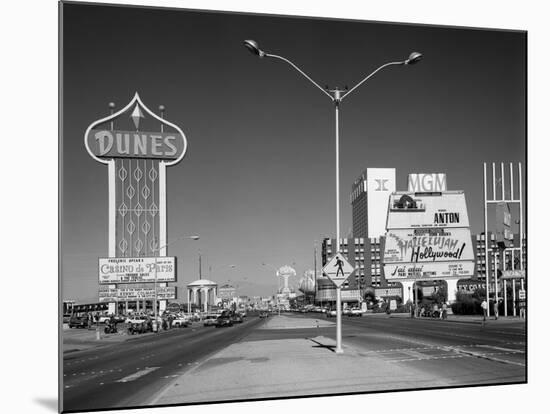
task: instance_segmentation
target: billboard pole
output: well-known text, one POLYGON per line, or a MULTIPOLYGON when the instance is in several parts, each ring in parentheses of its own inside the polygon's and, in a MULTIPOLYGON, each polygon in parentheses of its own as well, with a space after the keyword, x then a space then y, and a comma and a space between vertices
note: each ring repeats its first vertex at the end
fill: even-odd
POLYGON ((488 235, 487 226, 488 228, 487 219, 487 165, 484 161, 483 168, 484 166, 484 232, 485 268, 486 290, 487 313, 487 317, 491 316, 490 315, 490 309, 489 302, 490 304, 489 291, 489 279, 488 268, 489 264, 488 247, 488 235))

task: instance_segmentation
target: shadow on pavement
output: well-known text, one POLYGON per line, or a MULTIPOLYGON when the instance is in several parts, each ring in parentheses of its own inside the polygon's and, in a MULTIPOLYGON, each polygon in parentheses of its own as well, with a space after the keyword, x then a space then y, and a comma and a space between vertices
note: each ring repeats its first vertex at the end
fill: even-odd
POLYGON ((313 345, 312 348, 324 348, 330 350, 331 352, 335 352, 336 345, 333 345, 323 344, 313 339, 309 338, 312 342, 316 343, 318 345, 313 345))
POLYGON ((44 407, 53 412, 58 412, 58 402, 57 398, 35 398, 34 401, 44 407))

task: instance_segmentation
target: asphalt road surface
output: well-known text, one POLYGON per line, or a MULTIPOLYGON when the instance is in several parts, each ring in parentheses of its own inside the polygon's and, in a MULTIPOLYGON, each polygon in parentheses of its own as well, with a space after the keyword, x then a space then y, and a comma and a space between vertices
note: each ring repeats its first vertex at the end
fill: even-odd
MULTIPOLYGON (((202 327, 177 329, 156 335, 148 335, 99 349, 69 353, 64 356, 64 411, 72 411, 124 407, 134 407, 146 405, 161 391, 178 377, 210 355, 235 342, 293 338, 311 338, 316 336, 335 337, 335 328, 260 329, 265 320, 248 316, 243 324, 227 328, 202 327)), ((369 356, 374 354, 404 369, 414 368, 458 386, 465 385, 516 383, 526 381, 526 346, 525 325, 524 321, 490 321, 483 327, 479 323, 393 317, 375 315, 355 318, 343 317, 342 344, 359 350, 359 355, 369 356)), ((326 320, 321 314, 284 314, 293 318, 315 318, 326 320)))
POLYGON ((83 411, 121 407, 140 407, 172 380, 194 364, 198 364, 202 359, 224 347, 245 337, 250 331, 263 322, 260 318, 248 317, 243 324, 236 324, 232 327, 221 328, 197 326, 171 330, 154 335, 137 336, 128 341, 115 344, 104 348, 68 353, 63 357, 63 411, 83 411))
MULTIPOLYGON (((468 385, 518 383, 525 382, 527 377, 525 321, 519 320, 490 320, 483 326, 478 321, 447 321, 429 318, 387 317, 385 314, 361 317, 342 317, 342 340, 343 346, 349 345, 360 350, 360 355, 368 356, 374 354, 404 368, 408 367, 423 371, 458 386, 468 385)), ((335 339, 335 328, 319 328, 318 330, 306 329, 280 330, 256 330, 247 336, 247 340, 294 338, 312 337, 320 335, 335 339)), ((323 315, 318 315, 319 320, 325 319, 323 315)), ((293 317, 305 317, 300 314, 293 317)), ((305 314, 310 317, 316 314, 305 314)), ((411 384, 411 388, 415 388, 415 384, 411 384)))

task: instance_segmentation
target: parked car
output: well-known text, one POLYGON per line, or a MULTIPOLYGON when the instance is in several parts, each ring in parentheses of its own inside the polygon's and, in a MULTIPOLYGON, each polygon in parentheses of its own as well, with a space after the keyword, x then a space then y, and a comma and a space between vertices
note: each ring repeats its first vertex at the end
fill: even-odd
POLYGON ((203 319, 203 325, 206 326, 214 326, 216 325, 216 321, 218 317, 218 315, 206 315, 203 319))
POLYGON ((259 318, 267 318, 269 316, 268 312, 264 311, 261 311, 259 314, 259 318))
POLYGON ((86 314, 82 315, 74 314, 70 317, 69 322, 69 328, 87 328, 88 326, 88 319, 86 314))
POLYGON ((110 319, 110 316, 105 314, 101 315, 100 314, 98 321, 99 324, 103 324, 108 320, 110 319))
POLYGON ((188 318, 185 316, 177 316, 172 322, 172 327, 174 328, 178 327, 179 328, 184 327, 188 327, 190 323, 189 318, 188 318))
POLYGON ((149 331, 150 329, 148 324, 146 320, 134 320, 128 324, 128 333, 131 335, 145 333, 149 331))

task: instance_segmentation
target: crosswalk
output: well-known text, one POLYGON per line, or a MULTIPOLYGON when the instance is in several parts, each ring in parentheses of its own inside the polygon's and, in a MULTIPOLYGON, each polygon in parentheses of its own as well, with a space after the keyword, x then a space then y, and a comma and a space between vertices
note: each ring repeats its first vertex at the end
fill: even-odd
POLYGON ((394 363, 435 360, 465 358, 480 358, 497 362, 519 366, 525 366, 525 342, 511 342, 502 346, 498 346, 483 344, 432 346, 396 347, 389 349, 383 349, 366 351, 362 351, 358 354, 366 357, 375 355, 385 359, 386 361, 394 363))

